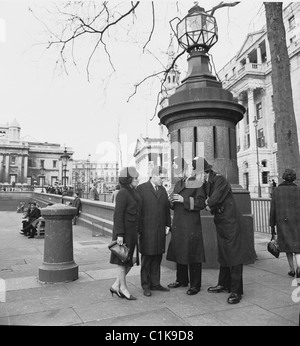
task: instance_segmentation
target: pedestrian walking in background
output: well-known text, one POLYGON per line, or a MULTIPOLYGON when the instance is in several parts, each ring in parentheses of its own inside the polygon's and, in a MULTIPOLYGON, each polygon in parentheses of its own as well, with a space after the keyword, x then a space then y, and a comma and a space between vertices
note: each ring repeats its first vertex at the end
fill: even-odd
POLYGON ((205 182, 204 187, 207 198, 206 203, 206 210, 210 211, 214 218, 214 222, 216 227, 218 247, 218 261, 220 266, 218 282, 217 286, 207 288, 209 293, 231 292, 227 300, 229 304, 235 304, 240 302, 243 292, 243 265, 246 264, 254 263, 256 256, 252 240, 247 233, 243 224, 242 216, 235 202, 229 181, 221 174, 214 172, 211 165, 203 158, 199 158, 203 163, 205 175, 205 182))
POLYGON ((94 200, 95 200, 99 201, 99 193, 97 189, 98 185, 98 184, 99 183, 95 182, 94 181, 93 186, 90 191, 89 194, 89 199, 94 200))
POLYGON ((290 169, 286 169, 284 172, 282 177, 284 181, 276 187, 272 196, 270 212, 270 224, 272 236, 272 240, 276 234, 275 226, 277 229, 277 240, 280 252, 286 252, 286 254, 290 269, 288 273, 290 276, 300 278, 300 189, 294 182, 296 179, 296 174, 294 170, 290 169), (293 254, 295 257, 297 268, 295 273, 293 254))
POLYGON ((141 284, 145 296, 151 296, 151 291, 169 291, 169 289, 161 285, 161 262, 165 248, 166 236, 168 233, 171 225, 170 206, 167 193, 165 189, 162 185, 167 176, 167 170, 161 166, 157 166, 152 169, 150 180, 138 186, 137 190, 142 199, 141 216, 141 224, 139 232, 139 250, 141 254, 141 284))
POLYGON ((123 245, 124 242, 129 249, 129 260, 124 263, 115 255, 111 252, 110 263, 117 265, 117 277, 110 289, 111 295, 115 294, 121 298, 125 298, 128 300, 134 300, 138 299, 130 294, 126 281, 126 276, 131 269, 135 262, 139 265, 138 246, 138 231, 140 219, 141 198, 136 190, 139 175, 137 171, 134 167, 125 167, 120 171, 119 180, 121 188, 117 196, 113 219, 114 224, 113 229, 112 240, 117 240, 118 245, 123 245), (132 258, 136 252, 136 259, 132 258))
POLYGON ((115 190, 115 192, 114 190, 112 194, 112 198, 111 202, 115 204, 116 200, 116 197, 120 189, 120 185, 118 184, 117 183, 115 190))
POLYGON ((196 295, 200 290, 202 282, 202 263, 205 262, 205 255, 204 246, 201 223, 200 210, 205 208, 205 197, 203 189, 201 188, 202 182, 196 179, 196 175, 198 171, 191 172, 191 170, 183 159, 175 157, 173 163, 174 174, 182 176, 176 183, 172 192, 169 197, 174 214, 171 230, 171 239, 168 248, 166 259, 170 261, 176 262, 176 281, 168 285, 169 288, 174 288, 190 286, 186 293, 189 295, 196 295))
POLYGON ((76 225, 77 220, 80 215, 82 208, 82 203, 80 197, 79 199, 79 195, 77 191, 75 191, 74 194, 74 200, 72 204, 74 208, 75 207, 77 211, 72 221, 73 221, 73 225, 76 225))

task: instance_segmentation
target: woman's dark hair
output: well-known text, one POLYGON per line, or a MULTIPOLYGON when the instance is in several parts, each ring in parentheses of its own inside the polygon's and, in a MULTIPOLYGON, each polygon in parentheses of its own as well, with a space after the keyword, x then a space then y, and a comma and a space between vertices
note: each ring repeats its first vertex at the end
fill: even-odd
POLYGON ((282 178, 286 181, 292 182, 296 180, 296 172, 292 169, 285 169, 285 170, 283 174, 282 178))
POLYGON ((126 167, 124 168, 120 171, 119 180, 121 187, 125 187, 130 185, 134 178, 139 176, 139 174, 136 169, 135 167, 131 166, 130 167, 126 167))

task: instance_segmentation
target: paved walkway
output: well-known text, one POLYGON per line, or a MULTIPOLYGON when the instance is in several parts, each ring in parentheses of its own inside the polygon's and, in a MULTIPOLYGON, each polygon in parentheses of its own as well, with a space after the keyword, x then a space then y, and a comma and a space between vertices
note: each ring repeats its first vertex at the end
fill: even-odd
MULTIPOLYGON (((110 237, 94 236, 92 231, 78 225, 73 227, 74 241, 74 259, 79 267, 79 280, 67 283, 43 284, 38 281, 38 269, 43 261, 44 239, 29 239, 19 234, 22 214, 0 211, 0 286, 5 284, 6 292, 0 294, 0 325, 24 325, 55 326, 78 325, 119 326, 298 326, 300 302, 294 302, 292 298, 293 290, 296 299, 300 300, 300 288, 292 287, 293 281, 287 274, 289 268, 284 254, 278 259, 273 258, 265 249, 269 236, 257 233, 255 237, 255 245, 258 258, 255 264, 244 267, 244 295, 240 304, 232 305, 227 304, 227 294, 209 294, 206 288, 217 283, 218 269, 203 269, 202 290, 195 296, 186 296, 186 288, 180 288, 165 292, 153 292, 152 297, 145 297, 140 286, 139 267, 134 267, 128 277, 129 289, 139 300, 131 301, 111 296, 109 289, 115 278, 115 266, 108 263, 109 255, 107 245, 110 241, 110 237)), ((166 285, 176 279, 174 270, 162 267, 162 284, 166 285)))

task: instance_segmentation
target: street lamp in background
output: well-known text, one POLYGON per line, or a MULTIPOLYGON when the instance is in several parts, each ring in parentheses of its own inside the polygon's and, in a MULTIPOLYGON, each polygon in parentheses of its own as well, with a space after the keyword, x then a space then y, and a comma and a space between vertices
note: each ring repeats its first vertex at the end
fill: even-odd
POLYGON ((62 154, 60 158, 61 158, 62 162, 64 184, 64 191, 66 191, 66 179, 67 165, 68 161, 70 158, 70 157, 67 152, 67 151, 65 146, 64 154, 62 154))
POLYGON ((41 192, 44 193, 44 180, 45 170, 43 166, 41 166, 40 171, 40 172, 42 179, 42 188, 41 192))
POLYGON ((86 181, 87 187, 87 193, 89 193, 90 189, 90 155, 91 157, 90 153, 88 156, 87 163, 87 183, 86 181))
POLYGON ((261 192, 260 177, 259 166, 259 162, 258 145, 258 135, 257 131, 258 121, 256 116, 255 115, 253 123, 255 127, 256 146, 257 165, 258 182, 258 197, 261 197, 261 192))

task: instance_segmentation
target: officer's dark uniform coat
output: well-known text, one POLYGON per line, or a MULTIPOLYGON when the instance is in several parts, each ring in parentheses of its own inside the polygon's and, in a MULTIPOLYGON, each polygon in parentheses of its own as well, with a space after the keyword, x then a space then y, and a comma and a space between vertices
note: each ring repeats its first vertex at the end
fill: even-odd
POLYGON ((171 230, 171 240, 169 244, 167 255, 167 260, 182 264, 200 263, 205 262, 205 255, 200 214, 200 210, 205 208, 205 197, 203 187, 187 187, 184 179, 180 179, 175 185, 173 192, 175 194, 179 194, 183 197, 184 201, 183 203, 174 203, 172 208, 174 211, 174 215, 171 230))
POLYGON ((213 171, 211 171, 209 178, 205 185, 205 189, 208 197, 209 197, 208 204, 214 217, 214 221, 216 226, 218 246, 218 260, 220 265, 229 267, 241 264, 245 264, 254 263, 256 257, 254 248, 253 241, 243 225, 243 221, 242 216, 236 204, 232 193, 231 186, 227 179, 223 176, 213 171))

